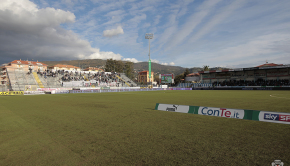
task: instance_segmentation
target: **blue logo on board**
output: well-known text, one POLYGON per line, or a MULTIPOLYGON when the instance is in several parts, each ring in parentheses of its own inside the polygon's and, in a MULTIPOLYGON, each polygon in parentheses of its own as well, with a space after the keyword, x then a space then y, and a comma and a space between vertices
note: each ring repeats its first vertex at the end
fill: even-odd
POLYGON ((268 120, 272 120, 279 121, 279 114, 275 114, 265 113, 264 115, 264 119, 268 120))

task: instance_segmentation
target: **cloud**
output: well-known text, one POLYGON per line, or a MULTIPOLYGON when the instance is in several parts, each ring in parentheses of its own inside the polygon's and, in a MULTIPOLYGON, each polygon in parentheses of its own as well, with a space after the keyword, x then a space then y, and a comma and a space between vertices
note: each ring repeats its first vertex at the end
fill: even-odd
POLYGON ((93 52, 95 53, 93 53, 88 56, 82 55, 82 54, 78 56, 80 60, 81 59, 112 59, 110 58, 117 60, 121 60, 122 58, 123 57, 119 54, 116 54, 112 52, 101 52, 99 51, 101 50, 92 48, 91 51, 93 52))
POLYGON ((142 15, 137 15, 135 16, 131 19, 126 22, 129 24, 129 26, 136 27, 141 21, 146 19, 147 15, 146 17, 146 14, 140 14, 142 15))
MULTIPOLYGON (((252 39, 246 43, 231 47, 226 48, 222 50, 219 52, 220 56, 216 57, 213 58, 214 61, 220 61, 221 59, 232 60, 236 59, 236 60, 240 59, 239 62, 246 62, 250 59, 252 60, 254 59, 262 61, 276 58, 280 56, 288 55, 288 59, 290 56, 290 49, 286 46, 290 44, 290 35, 288 34, 279 33, 275 33, 273 34, 265 35, 257 37, 252 39)), ((288 60, 289 64, 290 60, 288 60)))
POLYGON ((151 59, 151 62, 157 63, 162 65, 171 65, 172 66, 176 64, 173 62, 168 63, 166 62, 162 62, 160 63, 159 60, 155 59, 151 59))
POLYGON ((141 62, 137 60, 138 59, 132 58, 123 58, 123 61, 129 61, 135 63, 141 62))
POLYGON ((151 59, 151 62, 158 63, 159 63, 159 60, 155 59, 151 59))
POLYGON ((124 32, 121 26, 119 26, 115 29, 112 29, 103 31, 103 36, 107 37, 111 37, 116 36, 122 34, 124 34, 124 32))
POLYGON ((153 26, 155 26, 159 24, 160 20, 162 17, 161 15, 157 15, 156 17, 155 15, 153 26))
POLYGON ((227 17, 234 11, 242 6, 244 2, 244 0, 237 0, 235 1, 229 5, 222 9, 221 8, 221 12, 217 14, 209 21, 204 25, 202 29, 191 38, 189 42, 193 42, 193 41, 197 40, 206 34, 213 28, 217 25, 227 17))
POLYGON ((9 30, 19 32, 31 32, 48 27, 53 27, 63 23, 71 23, 75 21, 75 15, 70 12, 57 9, 51 8, 38 9, 35 4, 27 0, 2 0, 0 8, 0 26, 1 30, 9 30))
POLYGON ((43 8, 39 9, 36 4, 28 0, 2 0, 0 7, 0 56, 1 61, 6 62, 21 58, 24 59, 28 58, 38 60, 63 60, 85 58, 83 59, 93 58, 108 59, 106 58, 121 59, 122 55, 111 52, 103 52, 96 48, 91 47, 89 42, 80 38, 77 34, 70 30, 67 30, 61 27, 61 24, 73 23, 75 20, 75 16, 72 12, 51 8, 43 8))
POLYGON ((204 1, 204 2, 199 8, 198 12, 194 13, 190 16, 187 19, 186 23, 179 29, 178 33, 176 33, 172 36, 172 40, 168 40, 168 44, 166 50, 173 48, 187 39, 188 37, 193 31, 202 21, 211 11, 214 6, 222 0, 216 0, 214 1, 204 1))
POLYGON ((214 66, 218 66, 225 65, 223 66, 242 67, 251 67, 260 65, 265 63, 266 60, 273 63, 290 64, 290 50, 288 46, 290 45, 290 35, 285 33, 274 33, 272 34, 264 35, 256 37, 253 37, 248 40, 243 41, 239 44, 235 43, 232 47, 227 45, 222 48, 213 50, 213 52, 205 51, 207 52, 196 52, 184 55, 182 59, 175 59, 175 61, 178 65, 182 63, 190 67, 192 66, 192 62, 197 61, 199 62, 200 66, 205 65, 214 66), (186 63, 183 59, 187 59, 186 63))
POLYGON ((173 62, 168 63, 164 62, 165 63, 159 63, 162 65, 171 65, 172 66, 176 64, 173 62))

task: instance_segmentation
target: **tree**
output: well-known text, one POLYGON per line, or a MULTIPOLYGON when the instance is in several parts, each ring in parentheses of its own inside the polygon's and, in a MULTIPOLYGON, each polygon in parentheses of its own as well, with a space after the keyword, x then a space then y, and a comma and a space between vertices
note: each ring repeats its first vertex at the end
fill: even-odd
POLYGON ((159 75, 157 74, 155 75, 154 76, 154 81, 157 82, 158 85, 160 80, 159 79, 159 75))
POLYGON ((180 74, 180 75, 175 76, 174 81, 175 85, 176 85, 181 82, 181 79, 184 79, 184 74, 180 74))
POLYGON ((111 59, 107 59, 105 67, 105 71, 108 72, 110 72, 114 70, 114 61, 111 57, 111 59))
POLYGON ((185 82, 185 78, 189 73, 190 75, 190 72, 188 68, 186 68, 186 70, 182 73, 184 74, 177 75, 174 80, 174 83, 177 84, 182 82, 182 80, 183 78, 185 82))
POLYGON ((203 67, 203 71, 209 71, 209 66, 208 65, 204 65, 203 67))
POLYGON ((187 67, 184 73, 184 79, 189 73, 190 75, 189 69, 187 67))
POLYGON ((112 59, 107 59, 105 67, 105 71, 108 72, 113 72, 111 71, 122 73, 124 68, 124 63, 120 60, 116 61, 118 60, 114 60, 111 58, 112 59))
POLYGON ((135 78, 134 77, 134 71, 133 67, 134 63, 132 62, 127 61, 124 66, 126 76, 131 79, 135 78))
POLYGON ((114 70, 112 70, 119 73, 123 73, 124 65, 124 63, 120 60, 116 61, 115 59, 114 61, 114 70))

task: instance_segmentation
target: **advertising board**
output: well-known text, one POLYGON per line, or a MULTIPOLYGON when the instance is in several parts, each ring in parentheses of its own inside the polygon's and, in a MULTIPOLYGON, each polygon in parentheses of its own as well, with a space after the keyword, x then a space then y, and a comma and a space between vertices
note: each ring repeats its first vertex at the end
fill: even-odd
POLYGON ((43 91, 24 91, 24 95, 36 95, 45 94, 45 92, 43 91))
POLYGON ((259 121, 269 122, 278 123, 290 124, 290 113, 276 112, 270 112, 264 111, 260 111, 259 116, 259 121))
POLYGON ((160 110, 174 112, 188 113, 189 109, 189 106, 183 105, 177 105, 163 104, 159 104, 158 106, 158 110, 160 110))
POLYGON ((9 91, 5 92, 0 92, 0 95, 24 95, 24 92, 22 91, 9 91))
POLYGON ((174 79, 173 81, 173 74, 159 74, 160 83, 164 84, 169 83, 173 83, 174 79))
POLYGON ((244 117, 244 110, 234 109, 221 108, 207 107, 199 107, 198 112, 198 114, 203 115, 215 116, 220 117, 235 118, 239 119, 243 119, 244 117))
POLYGON ((255 110, 230 109, 228 108, 217 108, 211 107, 193 106, 182 105, 170 104, 164 104, 156 103, 155 110, 167 111, 174 112, 188 113, 195 114, 212 116, 230 118, 239 119, 250 120, 266 122, 279 123, 286 124, 290 124, 290 113, 276 112, 261 111, 255 110))

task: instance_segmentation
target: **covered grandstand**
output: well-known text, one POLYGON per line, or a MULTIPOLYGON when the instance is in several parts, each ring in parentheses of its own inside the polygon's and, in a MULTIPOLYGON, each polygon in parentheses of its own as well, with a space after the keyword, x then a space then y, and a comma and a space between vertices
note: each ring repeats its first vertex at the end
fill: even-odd
POLYGON ((266 64, 255 67, 247 68, 241 68, 222 70, 200 71, 199 73, 201 76, 201 82, 203 83, 207 83, 212 84, 215 86, 289 86, 290 74, 290 65, 275 64, 271 63, 272 64, 266 64))

